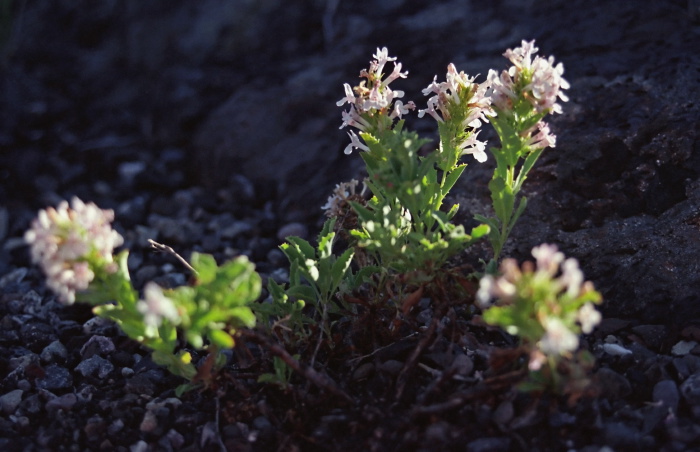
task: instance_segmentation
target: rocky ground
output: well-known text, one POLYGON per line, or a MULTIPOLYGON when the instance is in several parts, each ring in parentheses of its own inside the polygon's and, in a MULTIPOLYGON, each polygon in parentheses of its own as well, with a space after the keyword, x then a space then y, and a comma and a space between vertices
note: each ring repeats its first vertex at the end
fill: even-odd
MULTIPOLYGON (((195 2, 4 1, 0 17, 0 446, 5 450, 459 450, 479 451, 522 450, 700 450, 700 145, 698 141, 700 109, 700 12, 696 3, 677 0, 622 2, 479 0, 416 2, 405 0, 203 1, 195 2), (152 279, 168 287, 186 283, 187 273, 172 257, 150 251, 147 238, 168 244, 187 257, 192 250, 213 253, 219 261, 246 253, 264 277, 283 278, 286 261, 277 246, 288 235, 315 237, 323 220, 320 208, 336 182, 363 175, 360 158, 343 154, 346 138, 335 102, 342 96, 342 83, 355 81, 377 46, 387 46, 411 74, 399 87, 420 104, 420 91, 451 62, 471 75, 506 66, 500 53, 524 39, 536 39, 543 55, 553 55, 565 65, 571 99, 552 123, 558 146, 545 152, 524 187, 531 201, 504 254, 523 260, 533 246, 549 241, 577 260, 604 297, 602 325, 583 343, 598 358, 594 374, 598 394, 570 404, 553 397, 532 398, 515 392, 508 384, 483 387, 480 376, 489 373, 489 355, 513 345, 512 339, 472 320, 468 305, 451 311, 451 328, 441 330, 423 353, 401 397, 396 397, 397 376, 421 337, 421 331, 389 340, 364 358, 359 353, 329 357, 323 369, 352 400, 324 392, 297 375, 287 390, 254 382, 266 365, 264 347, 234 354, 217 391, 174 396, 179 380, 152 363, 147 353, 83 306, 61 306, 45 287, 39 270, 31 264, 21 237, 38 210, 75 195, 116 211, 116 225, 131 252, 129 264, 137 287, 152 279)), ((453 192, 465 223, 489 205, 486 183, 494 166, 473 162, 453 192)), ((434 135, 433 122, 410 119, 407 126, 434 135)), ((431 321, 428 299, 415 317, 418 327, 431 321)), ((347 334, 364 335, 358 325, 347 334)))

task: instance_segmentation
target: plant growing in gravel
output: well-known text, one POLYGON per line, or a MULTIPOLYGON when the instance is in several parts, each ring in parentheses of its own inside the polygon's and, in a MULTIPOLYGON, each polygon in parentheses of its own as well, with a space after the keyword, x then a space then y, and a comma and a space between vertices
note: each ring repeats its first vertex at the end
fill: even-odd
MULTIPOLYGON (((248 305, 259 296, 261 281, 252 264, 243 256, 218 266, 212 256, 193 253, 190 267, 196 276, 195 285, 166 290, 151 282, 146 283, 141 300, 131 282, 127 266, 128 250, 113 256, 113 249, 122 244, 123 239, 110 225, 114 218, 113 210, 100 210, 94 203, 85 203, 74 197, 70 206, 64 200, 58 207, 41 210, 24 237, 31 247, 32 260, 40 265, 47 277, 47 284, 64 304, 71 304, 76 301, 91 304, 96 315, 115 321, 129 337, 151 349, 154 362, 165 366, 173 373, 194 382, 203 381, 206 385, 210 376, 207 372, 221 364, 223 356, 217 353, 219 349, 233 347, 236 327, 253 327, 256 318, 248 305), (192 362, 190 353, 180 347, 178 330, 195 349, 209 349, 209 356, 199 372, 192 362)), ((183 386, 181 391, 192 386, 183 386)))
POLYGON ((481 225, 467 234, 463 226, 450 223, 459 208, 455 205, 448 212, 442 211, 444 199, 467 165, 458 163, 460 157, 471 153, 480 161, 484 160, 483 143, 476 140, 477 129, 488 110, 488 99, 484 98, 485 86, 477 85, 463 73, 457 74, 454 66, 450 66, 448 81, 442 84, 433 83, 425 91, 438 93, 429 102, 427 112, 439 120, 441 139, 438 150, 423 157, 419 155, 419 149, 428 142, 413 132, 404 130, 402 116, 415 108, 414 102, 402 103, 404 92, 390 89, 389 84, 398 78, 405 78, 408 72, 401 72, 402 63, 395 63, 392 71, 385 79, 383 71, 387 63, 396 61, 396 57, 389 57, 387 48, 377 50, 368 70, 361 71, 362 82, 353 88, 348 84, 344 84, 346 96, 338 102, 338 106, 348 103, 349 109, 343 112, 343 127, 352 126, 360 131, 359 137, 353 130, 348 133, 351 141, 344 151, 347 155, 355 148, 360 149, 369 175, 365 182, 374 196, 366 203, 348 201, 358 216, 358 227, 349 231, 359 247, 374 257, 379 266, 401 273, 422 272, 429 278, 452 256, 463 250, 480 237, 488 233, 488 227, 481 225))
POLYGON ((354 254, 353 249, 347 249, 339 256, 333 255, 333 247, 336 235, 332 230, 336 219, 328 219, 318 237, 318 244, 316 249, 306 240, 293 236, 287 237, 287 242, 279 246, 289 261, 290 266, 289 277, 290 285, 286 288, 270 279, 267 286, 271 296, 270 303, 257 304, 255 309, 261 318, 260 326, 270 325, 273 330, 284 324, 280 334, 284 335, 288 344, 295 340, 283 332, 308 337, 307 328, 309 324, 321 325, 322 328, 327 330, 327 315, 340 312, 340 300, 334 303, 334 298, 342 282, 350 272, 349 267, 354 254), (314 308, 313 313, 304 312, 304 307, 308 304, 314 308), (274 324, 272 319, 277 319, 274 324))
POLYGON ((590 361, 590 356, 575 356, 579 346, 579 333, 590 333, 601 320, 601 315, 593 306, 601 302, 601 297, 591 282, 585 281, 576 259, 567 258, 553 245, 544 244, 532 249, 535 264, 526 261, 520 269, 514 259, 506 259, 500 264, 500 276, 486 275, 481 278, 477 299, 484 310, 483 319, 488 323, 503 327, 507 332, 520 338, 522 348, 528 355, 528 368, 533 374, 531 381, 536 388, 542 384, 550 385, 560 389, 570 383, 560 371, 562 363, 576 358, 581 361, 590 361))
POLYGON ((570 88, 568 83, 563 77, 563 64, 554 65, 554 57, 544 58, 534 55, 538 50, 533 41, 529 42, 523 40, 521 46, 514 49, 508 49, 504 54, 514 65, 498 74, 494 69, 489 71, 487 80, 488 90, 486 94, 491 100, 491 107, 494 114, 491 118, 491 123, 499 136, 501 147, 491 147, 497 166, 489 186, 495 214, 495 219, 476 214, 475 219, 491 226, 489 236, 494 252, 494 257, 489 270, 493 271, 505 243, 515 224, 527 206, 527 199, 518 195, 529 172, 546 147, 555 147, 556 139, 543 119, 549 114, 563 112, 558 100, 567 101, 567 97, 562 90, 570 88))

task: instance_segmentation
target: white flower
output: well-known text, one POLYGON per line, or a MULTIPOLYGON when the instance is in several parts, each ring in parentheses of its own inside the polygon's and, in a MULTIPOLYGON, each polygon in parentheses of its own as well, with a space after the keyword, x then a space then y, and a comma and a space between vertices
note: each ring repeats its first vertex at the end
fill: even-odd
POLYGON ((562 264, 562 274, 559 279, 559 281, 566 290, 568 296, 572 297, 577 297, 580 293, 584 278, 583 272, 580 270, 577 259, 569 258, 562 264))
POLYGON ((576 350, 579 344, 578 336, 569 330, 560 319, 553 317, 547 317, 543 324, 545 330, 545 334, 539 342, 539 348, 543 353, 551 355, 559 355, 576 350))
POLYGON ((145 300, 139 300, 136 306, 137 310, 143 315, 144 324, 149 328, 156 329, 162 324, 164 318, 175 324, 179 323, 180 317, 177 309, 173 301, 164 295, 161 287, 153 282, 148 282, 144 288, 144 296, 145 300))
POLYGON ((354 147, 355 148, 360 149, 365 151, 369 151, 369 148, 359 140, 359 137, 352 131, 347 133, 351 140, 350 144, 345 147, 344 152, 346 154, 351 154, 354 147))
POLYGON ((590 334, 593 330, 601 321, 602 317, 600 312, 594 307, 592 303, 588 302, 581 307, 577 313, 577 319, 581 326, 582 331, 586 334, 590 334))
POLYGON ((112 255, 114 248, 122 244, 124 239, 109 225, 114 218, 114 212, 110 210, 101 210, 93 203, 86 204, 74 196, 70 208, 66 201, 62 201, 56 209, 50 207, 39 212, 38 217, 32 222, 31 229, 25 233, 25 240, 30 246, 32 261, 40 265, 47 277, 47 286, 57 294, 61 303, 72 304, 75 300, 75 292, 87 289, 95 275, 86 260, 97 259, 96 265, 102 265, 107 272, 116 271, 112 255))
POLYGON ((528 145, 533 149, 538 149, 548 147, 554 148, 556 145, 556 136, 550 133, 549 125, 543 121, 539 121, 535 127, 539 130, 536 134, 528 139, 526 143, 528 145))
POLYGON ((557 245, 542 244, 541 245, 532 249, 532 256, 535 257, 538 270, 553 276, 557 273, 559 266, 564 260, 564 254, 558 251, 557 245))
POLYGON ((564 70, 563 65, 560 63, 555 66, 553 57, 545 58, 533 56, 538 50, 533 41, 529 42, 523 40, 520 47, 513 49, 508 49, 503 55, 515 65, 499 74, 495 71, 489 71, 488 80, 492 85, 488 94, 497 110, 502 111, 509 111, 513 109, 513 103, 518 97, 517 91, 530 102, 538 113, 548 112, 561 113, 562 109, 556 100, 568 101, 568 97, 561 91, 570 87, 569 83, 562 77, 564 70), (528 83, 520 90, 516 90, 516 86, 523 87, 522 83, 528 83))
MULTIPOLYGON (((330 217, 337 216, 341 213, 340 211, 343 203, 349 199, 352 196, 358 195, 356 191, 359 181, 353 178, 351 181, 337 184, 332 194, 321 208, 326 211, 326 215, 330 217)), ((363 188, 358 196, 363 196, 366 188, 363 184, 363 188)))
MULTIPOLYGON (((338 107, 348 103, 349 109, 341 113, 343 121, 340 128, 351 126, 368 133, 372 133, 391 127, 392 121, 386 121, 387 116, 390 120, 400 118, 410 110, 415 108, 413 102, 404 103, 397 100, 403 98, 404 92, 400 90, 393 90, 388 86, 394 80, 407 77, 408 72, 401 72, 402 63, 395 63, 396 57, 388 57, 388 49, 379 47, 374 55, 375 60, 371 61, 369 69, 363 69, 359 76, 366 79, 353 89, 349 84, 344 84, 345 96, 337 102, 338 107), (383 71, 387 62, 395 62, 393 71, 384 79, 383 71)), ((345 154, 350 154, 353 148, 368 150, 364 145, 358 147, 359 141, 352 133, 351 138, 351 144, 344 149, 345 154)))
POLYGON ((475 133, 471 133, 468 138, 457 146, 462 149, 462 155, 468 154, 472 154, 477 161, 481 163, 485 162, 487 159, 487 155, 485 151, 486 147, 486 142, 480 141, 476 139, 479 132, 475 133))

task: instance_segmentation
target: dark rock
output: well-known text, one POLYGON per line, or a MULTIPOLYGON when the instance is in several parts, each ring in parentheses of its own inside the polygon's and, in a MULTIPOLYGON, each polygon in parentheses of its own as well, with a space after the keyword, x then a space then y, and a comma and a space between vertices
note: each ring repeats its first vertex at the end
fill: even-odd
POLYGON ((49 324, 38 322, 30 322, 23 325, 20 331, 20 335, 24 345, 31 350, 35 352, 39 352, 50 343, 56 339, 53 328, 49 324))
POLYGON ((65 368, 55 364, 45 367, 45 377, 36 379, 35 383, 36 387, 53 391, 71 388, 73 383, 73 379, 69 371, 65 368))
POLYGON ((604 396, 614 399, 627 397, 632 391, 632 387, 629 381, 622 375, 609 368, 601 367, 596 373, 597 382, 604 396))
POLYGON ((510 449, 511 441, 509 438, 495 437, 488 437, 484 438, 480 438, 469 442, 466 446, 466 450, 469 452, 494 452, 508 450, 510 449))
POLYGON ((56 340, 51 343, 44 348, 41 352, 40 357, 43 362, 48 364, 53 363, 61 364, 65 362, 68 356, 68 352, 66 348, 60 341, 56 340))
POLYGON ((100 335, 94 335, 84 344, 80 351, 81 356, 85 359, 89 358, 95 355, 105 356, 116 350, 113 342, 110 338, 100 335))
POLYGON ((85 359, 76 366, 75 370, 84 376, 95 376, 102 379, 108 376, 114 369, 114 364, 98 355, 94 355, 89 358, 85 359))
POLYGON ((5 415, 9 415, 14 413, 17 408, 22 400, 23 395, 24 391, 20 389, 15 389, 4 394, 0 396, 0 408, 5 415))
POLYGON ((700 373, 696 373, 691 375, 682 383, 680 387, 680 391, 686 401, 691 405, 700 405, 700 373))
POLYGON ((677 385, 673 380, 663 380, 656 383, 653 389, 652 401, 660 404, 674 412, 677 410, 680 397, 677 385))
POLYGON ((649 349, 659 351, 664 344, 664 342, 667 337, 667 328, 662 325, 639 325, 632 328, 632 330, 642 338, 649 349))

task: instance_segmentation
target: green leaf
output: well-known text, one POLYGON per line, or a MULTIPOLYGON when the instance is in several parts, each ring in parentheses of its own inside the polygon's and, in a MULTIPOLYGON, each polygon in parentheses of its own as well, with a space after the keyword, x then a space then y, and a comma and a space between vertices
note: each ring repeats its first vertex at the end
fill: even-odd
POLYGON ((331 270, 332 281, 331 285, 334 290, 336 290, 341 282, 349 267, 355 252, 351 249, 347 249, 334 263, 331 270))
POLYGON ((317 299, 317 295, 315 291, 310 287, 306 285, 297 285, 290 287, 287 291, 287 293, 290 297, 310 302, 316 305, 317 299))
POLYGON ((478 239, 483 237, 489 234, 491 227, 487 224, 482 224, 473 228, 471 231, 471 235, 472 239, 478 239))
POLYGON ((199 284, 207 284, 212 282, 216 277, 218 266, 213 256, 206 254, 201 254, 193 251, 191 258, 191 264, 197 273, 197 280, 199 284))
POLYGON ((451 190, 466 168, 467 166, 465 163, 460 165, 456 166, 454 170, 448 173, 445 178, 442 190, 444 197, 451 190))
POLYGON ((230 349, 234 347, 235 342, 233 338, 229 334, 224 331, 220 330, 211 330, 208 335, 212 343, 221 349, 230 349))
POLYGON ((290 236, 285 239, 292 244, 303 254, 304 260, 309 259, 314 259, 316 253, 314 249, 309 242, 305 240, 294 236, 290 236))

